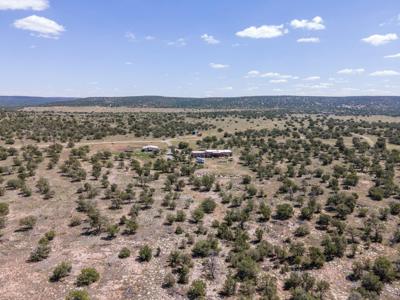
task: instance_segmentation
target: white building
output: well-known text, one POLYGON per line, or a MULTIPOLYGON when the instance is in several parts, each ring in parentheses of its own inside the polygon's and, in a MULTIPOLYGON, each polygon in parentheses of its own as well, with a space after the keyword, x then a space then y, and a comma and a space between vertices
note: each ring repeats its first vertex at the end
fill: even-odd
POLYGON ((158 146, 151 145, 147 145, 142 147, 142 152, 146 152, 157 153, 161 150, 160 149, 158 146))
POLYGON ((227 150, 209 149, 210 150, 200 151, 192 151, 192 154, 191 152, 192 157, 228 157, 232 156, 232 152, 231 150, 227 150))

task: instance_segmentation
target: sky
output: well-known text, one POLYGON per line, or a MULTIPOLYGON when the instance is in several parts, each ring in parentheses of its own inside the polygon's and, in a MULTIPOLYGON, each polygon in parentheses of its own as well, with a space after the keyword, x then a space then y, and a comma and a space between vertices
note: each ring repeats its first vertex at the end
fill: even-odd
POLYGON ((334 96, 369 95, 400 95, 400 0, 394 0, 168 0, 0 0, 0 95, 60 96, 65 97, 156 95, 194 97, 273 95, 311 95, 334 96))

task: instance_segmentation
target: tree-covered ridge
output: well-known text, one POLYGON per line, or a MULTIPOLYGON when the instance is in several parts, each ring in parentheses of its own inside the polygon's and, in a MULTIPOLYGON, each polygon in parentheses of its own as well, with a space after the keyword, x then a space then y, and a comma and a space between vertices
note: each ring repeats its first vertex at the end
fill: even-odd
POLYGON ((287 110, 291 112, 326 113, 355 114, 379 114, 396 115, 400 114, 400 97, 396 96, 370 96, 348 97, 330 97, 308 96, 264 96, 230 97, 196 98, 149 96, 136 96, 132 97, 92 97, 54 103, 54 102, 47 103, 46 106, 60 105, 65 106, 95 106, 118 107, 124 106, 131 107, 181 108, 194 109, 276 109, 287 110))
POLYGON ((39 105, 47 103, 53 103, 72 100, 77 98, 65 97, 45 97, 23 96, 0 96, 0 107, 17 107, 30 106, 39 105))

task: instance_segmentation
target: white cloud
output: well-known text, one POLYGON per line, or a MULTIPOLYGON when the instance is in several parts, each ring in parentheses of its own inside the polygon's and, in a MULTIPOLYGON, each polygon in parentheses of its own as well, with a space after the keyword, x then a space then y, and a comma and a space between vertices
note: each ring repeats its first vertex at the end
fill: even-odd
POLYGON ((400 53, 396 53, 398 54, 388 55, 383 58, 400 58, 400 53))
POLYGON ((249 71, 246 75, 245 78, 268 78, 279 79, 283 79, 287 80, 288 79, 299 79, 299 77, 297 76, 282 74, 276 72, 272 72, 262 73, 260 71, 256 70, 251 70, 253 71, 249 71))
POLYGON ((167 45, 170 46, 183 47, 187 45, 187 43, 185 39, 184 38, 180 38, 175 41, 171 41, 167 42, 167 45))
POLYGON ((245 77, 248 78, 250 78, 259 77, 261 73, 259 72, 261 71, 256 70, 253 70, 249 71, 245 77))
POLYGON ((301 38, 297 39, 297 42, 300 43, 319 43, 320 41, 321 40, 317 37, 310 37, 308 38, 301 38))
POLYGON ((324 30, 325 28, 324 22, 322 18, 318 16, 317 16, 310 20, 304 19, 300 20, 296 19, 292 20, 290 24, 293 28, 298 29, 318 30, 324 30))
POLYGON ((50 6, 48 0, 0 0, 0 10, 26 10, 31 9, 37 11, 41 11, 46 9, 50 6))
POLYGON ((363 42, 370 44, 374 46, 379 46, 384 45, 392 41, 394 41, 398 39, 398 38, 397 34, 393 33, 389 33, 384 35, 376 34, 370 36, 362 39, 363 42))
POLYGON ((149 35, 145 37, 145 40, 150 41, 155 40, 155 37, 150 35, 149 35))
POLYGON ((346 75, 350 75, 361 74, 365 72, 365 69, 361 68, 354 69, 348 68, 340 70, 336 73, 346 75))
POLYGON ((229 68, 229 65, 216 63, 210 63, 209 66, 214 69, 222 69, 229 68))
POLYGON ((132 65, 132 62, 128 61, 124 63, 127 65, 132 65))
POLYGON ((332 87, 334 85, 331 83, 323 83, 325 82, 313 85, 298 85, 298 87, 300 87, 310 89, 327 89, 332 87))
POLYGON ((269 73, 264 73, 260 75, 260 77, 265 78, 271 78, 288 79, 298 79, 298 76, 297 76, 282 74, 274 72, 267 72, 269 73))
POLYGON ((260 74, 260 77, 280 77, 281 75, 280 73, 274 72, 268 72, 266 73, 260 74))
POLYGON ((263 39, 268 38, 275 38, 283 35, 288 33, 288 30, 283 26, 285 25, 265 25, 258 27, 252 26, 245 29, 236 33, 237 36, 245 38, 263 39))
POLYGON ((41 37, 58 39, 61 33, 65 31, 65 28, 61 25, 52 20, 34 15, 14 21, 14 26, 19 29, 26 30, 34 32, 34 35, 41 37))
POLYGON ((271 79, 269 82, 274 84, 287 83, 287 79, 271 79))
POLYGON ((342 90, 347 91, 358 91, 361 89, 349 87, 344 87, 346 88, 342 88, 342 90))
POLYGON ((384 22, 378 25, 381 27, 389 25, 400 25, 400 13, 396 16, 395 16, 384 22))
POLYGON ((252 91, 260 90, 259 89, 259 87, 255 86, 250 86, 252 87, 248 87, 246 90, 251 92, 252 91))
POLYGON ((220 88, 220 90, 226 91, 230 91, 234 89, 233 88, 232 86, 228 86, 220 88))
POLYGON ((311 76, 306 78, 305 78, 302 80, 309 81, 315 81, 320 80, 320 76, 311 76))
POLYGON ((132 32, 126 32, 125 34, 125 38, 126 38, 131 41, 137 40, 136 39, 136 37, 134 33, 132 32))
POLYGON ((213 35, 204 34, 201 37, 201 39, 205 42, 209 44, 218 44, 221 42, 212 36, 213 35))
POLYGON ((400 75, 400 73, 396 71, 392 70, 384 70, 380 71, 377 71, 370 74, 370 76, 379 77, 381 77, 396 76, 400 75))

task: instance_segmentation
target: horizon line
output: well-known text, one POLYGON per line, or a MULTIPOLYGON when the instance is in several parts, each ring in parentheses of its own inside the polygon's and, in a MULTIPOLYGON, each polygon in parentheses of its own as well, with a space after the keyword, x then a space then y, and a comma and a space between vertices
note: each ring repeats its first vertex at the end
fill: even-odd
POLYGON ((44 98, 55 98, 76 99, 99 98, 118 98, 141 97, 149 97, 172 98, 178 98, 185 99, 183 98, 200 99, 227 98, 239 98, 272 97, 308 97, 331 98, 338 98, 361 97, 400 97, 400 95, 386 95, 382 94, 372 95, 343 95, 339 96, 331 95, 302 95, 290 94, 270 95, 266 94, 256 95, 250 95, 228 96, 170 96, 160 95, 142 94, 140 95, 136 95, 114 96, 105 96, 101 95, 91 96, 49 96, 27 95, 0 95, 0 97, 21 97, 44 98))

